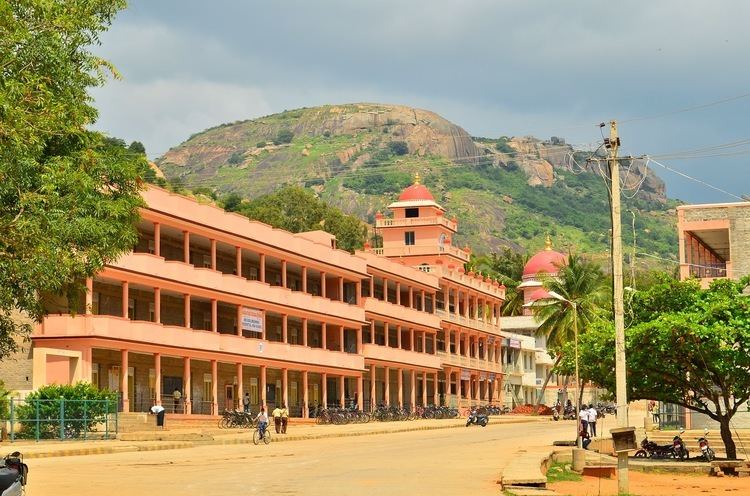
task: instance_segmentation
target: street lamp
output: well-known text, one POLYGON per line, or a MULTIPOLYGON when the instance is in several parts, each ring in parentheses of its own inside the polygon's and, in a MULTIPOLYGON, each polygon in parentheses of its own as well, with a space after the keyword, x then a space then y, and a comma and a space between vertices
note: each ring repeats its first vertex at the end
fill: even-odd
POLYGON ((559 294, 553 291, 549 291, 548 295, 552 298, 567 304, 572 308, 573 312, 574 345, 575 363, 576 399, 576 409, 575 413, 577 421, 576 422, 576 444, 578 448, 582 448, 582 440, 579 434, 580 420, 578 419, 578 415, 581 409, 580 401, 581 395, 579 373, 578 333, 577 314, 577 305, 576 303, 565 298, 559 294))

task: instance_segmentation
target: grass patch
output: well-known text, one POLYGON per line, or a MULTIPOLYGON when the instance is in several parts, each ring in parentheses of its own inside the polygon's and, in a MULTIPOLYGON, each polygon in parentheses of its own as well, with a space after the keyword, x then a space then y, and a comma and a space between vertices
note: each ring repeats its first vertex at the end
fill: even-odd
POLYGON ((582 476, 570 469, 570 464, 567 464, 558 462, 554 462, 548 469, 547 474, 546 473, 548 483, 571 481, 577 482, 582 480, 582 476))

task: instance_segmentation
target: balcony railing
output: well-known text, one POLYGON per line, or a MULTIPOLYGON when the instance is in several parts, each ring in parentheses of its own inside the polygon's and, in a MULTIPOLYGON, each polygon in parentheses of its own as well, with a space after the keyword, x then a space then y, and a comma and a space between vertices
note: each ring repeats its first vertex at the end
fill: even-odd
POLYGON ((512 364, 503 364, 502 368, 503 374, 518 375, 523 375, 523 370, 521 366, 512 364))
POLYGON ((468 368, 476 370, 484 370, 492 372, 499 373, 503 370, 502 364, 492 361, 488 361, 455 354, 449 354, 443 351, 438 351, 437 355, 441 360, 443 364, 456 367, 468 368))
POLYGON ((468 252, 450 245, 446 246, 431 245, 408 245, 384 248, 371 248, 371 251, 377 255, 389 257, 406 256, 434 255, 449 254, 455 256, 466 263, 470 257, 468 252))
POLYGON ((405 227, 427 225, 442 225, 454 231, 457 231, 457 223, 442 216, 434 216, 430 217, 402 218, 396 219, 390 218, 376 219, 376 228, 391 227, 405 227))
POLYGON ((486 282, 476 277, 469 276, 468 274, 459 272, 455 270, 451 270, 442 265, 421 265, 416 268, 424 272, 434 274, 440 277, 444 277, 449 280, 455 282, 474 288, 485 293, 490 294, 498 298, 505 299, 505 288, 502 286, 496 286, 491 282, 486 282))
POLYGON ((437 309, 436 314, 442 318, 471 329, 477 330, 498 336, 500 336, 500 328, 498 324, 494 324, 490 322, 484 322, 480 320, 469 318, 439 309, 437 309))

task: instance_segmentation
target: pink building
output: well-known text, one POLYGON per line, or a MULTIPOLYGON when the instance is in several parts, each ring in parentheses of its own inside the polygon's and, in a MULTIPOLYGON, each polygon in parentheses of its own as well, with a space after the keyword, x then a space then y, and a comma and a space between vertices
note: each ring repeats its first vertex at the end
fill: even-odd
POLYGON ((242 396, 249 394, 253 411, 261 405, 287 404, 294 416, 307 416, 309 406, 337 404, 370 408, 375 402, 408 406, 444 403, 464 406, 498 400, 501 380, 499 313, 505 288, 462 269, 469 254, 449 244, 457 226, 443 217, 443 211, 423 185, 410 186, 392 206, 393 219, 377 219, 384 241, 383 247, 352 254, 336 249, 334 237, 322 231, 293 234, 152 186, 143 193, 146 203, 139 226, 140 240, 133 252, 107 266, 88 283, 85 306, 74 314, 62 304, 40 324, 32 335, 33 389, 45 384, 84 380, 120 393, 122 412, 141 412, 160 402, 171 412, 188 415, 215 415, 225 408, 237 407, 242 396))

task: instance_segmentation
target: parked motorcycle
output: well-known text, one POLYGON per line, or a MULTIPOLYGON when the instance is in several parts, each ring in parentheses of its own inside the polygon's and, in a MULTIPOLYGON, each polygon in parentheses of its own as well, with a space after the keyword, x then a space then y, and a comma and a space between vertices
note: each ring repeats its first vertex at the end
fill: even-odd
POLYGON ((710 446, 707 437, 708 433, 708 429, 704 429, 704 435, 698 439, 699 448, 700 448, 702 456, 705 460, 710 462, 715 459, 715 454, 714 450, 710 446))
POLYGON ((16 451, 6 456, 1 460, 0 469, 0 496, 22 496, 24 493, 24 487, 27 481, 28 467, 23 461, 22 454, 16 451))
POLYGON ((566 407, 563 413, 563 419, 566 420, 576 420, 578 417, 575 409, 566 407))
POLYGON ((681 437, 682 434, 684 434, 684 430, 681 430, 679 434, 673 438, 673 445, 672 443, 673 451, 673 458, 679 458, 680 460, 689 459, 689 453, 681 437))
POLYGON ((481 414, 475 409, 470 411, 470 413, 466 423, 466 427, 472 424, 480 425, 485 428, 488 423, 489 417, 485 414, 481 414))
POLYGON ((636 451, 634 456, 638 458, 663 458, 672 457, 674 452, 672 444, 666 445, 659 445, 653 441, 649 441, 647 437, 642 440, 640 449, 636 451))

